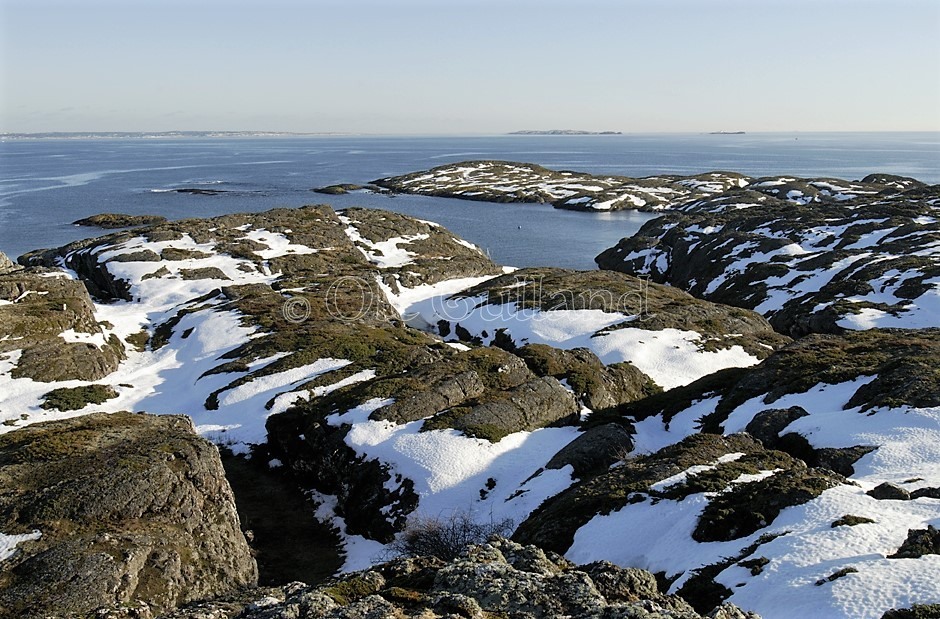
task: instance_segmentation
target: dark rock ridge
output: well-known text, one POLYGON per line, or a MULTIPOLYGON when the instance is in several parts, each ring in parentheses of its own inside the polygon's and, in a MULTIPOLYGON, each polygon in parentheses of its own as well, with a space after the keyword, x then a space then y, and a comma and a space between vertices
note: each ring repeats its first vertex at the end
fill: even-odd
POLYGON ((194 188, 186 187, 188 188, 179 188, 171 190, 176 193, 181 193, 185 194, 213 196, 229 192, 228 190, 218 189, 210 189, 198 187, 194 188))
POLYGON ((195 600, 222 595, 257 583, 257 568, 241 531, 232 495, 215 446, 195 435, 191 422, 185 417, 117 413, 89 415, 68 420, 37 424, 0 436, 0 529, 9 535, 38 530, 42 537, 18 545, 14 555, 0 564, 0 616, 14 618, 46 617, 52 614, 89 613, 100 607, 142 606, 155 615, 195 600))
POLYGON ((930 525, 925 529, 910 529, 906 539, 896 553, 888 556, 889 559, 919 558, 925 555, 935 555, 940 554, 940 530, 930 525))
POLYGON ((166 217, 155 215, 134 215, 114 213, 101 213, 75 221, 72 225, 95 227, 108 229, 117 228, 135 227, 139 226, 157 224, 167 221, 166 217))
POLYGON ((592 411, 602 411, 624 403, 639 400, 660 390, 650 378, 630 363, 616 363, 605 366, 592 351, 585 348, 562 350, 543 344, 528 344, 514 350, 515 354, 522 358, 533 372, 540 376, 549 376, 565 381, 574 394, 592 411))
POLYGON ((881 193, 923 187, 922 183, 909 178, 883 174, 872 174, 859 181, 843 181, 838 179, 754 178, 734 172, 714 171, 690 176, 662 175, 640 178, 599 175, 570 171, 557 171, 533 164, 503 161, 482 160, 448 164, 427 170, 373 181, 374 185, 396 192, 495 202, 528 203, 549 203, 557 208, 591 211, 632 209, 651 212, 682 207, 686 203, 741 190, 779 198, 801 204, 812 202, 836 203, 861 197, 871 197, 881 193))
POLYGON ((782 178, 759 180, 745 187, 676 206, 673 212, 645 224, 637 234, 596 256, 598 266, 670 284, 705 299, 753 309, 763 314, 778 331, 797 337, 813 332, 838 333, 848 328, 937 326, 933 312, 940 273, 940 228, 940 186, 925 186, 912 179, 873 174, 859 182, 782 178))
POLYGON ((116 336, 106 336, 94 315, 92 302, 85 287, 81 282, 71 279, 59 271, 39 267, 11 269, 0 273, 0 354, 18 350, 22 351, 12 374, 14 378, 24 377, 43 382, 67 380, 97 380, 114 371, 124 356, 124 346, 116 336))
POLYGON ((375 180, 373 184, 395 192, 457 198, 469 200, 512 203, 549 203, 557 208, 591 211, 631 209, 654 212, 681 202, 725 191, 730 188, 747 185, 751 179, 745 175, 729 172, 710 172, 692 176, 661 175, 642 178, 619 176, 602 176, 570 171, 556 171, 533 164, 502 161, 468 161, 436 167, 430 170, 375 180))
POLYGON ((474 618, 499 617, 546 619, 555 617, 661 619, 760 619, 757 615, 725 603, 704 615, 697 614, 681 597, 661 593, 653 574, 640 569, 623 568, 604 562, 578 566, 553 553, 547 553, 534 546, 523 546, 501 538, 493 538, 490 542, 469 547, 455 560, 445 561, 432 557, 400 558, 374 567, 370 570, 347 575, 318 587, 307 587, 301 583, 263 592, 272 597, 265 603, 248 604, 234 600, 203 604, 168 615, 165 619, 201 619, 222 611, 229 617, 237 614, 240 619, 350 619, 366 617, 421 617, 425 618, 462 617, 474 618))

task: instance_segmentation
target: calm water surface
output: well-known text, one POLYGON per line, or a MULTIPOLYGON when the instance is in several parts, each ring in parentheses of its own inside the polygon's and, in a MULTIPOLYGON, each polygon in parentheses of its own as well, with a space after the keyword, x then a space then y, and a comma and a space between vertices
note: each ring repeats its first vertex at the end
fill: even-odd
POLYGON ((264 210, 275 207, 327 202, 336 208, 359 206, 388 209, 440 223, 487 250, 497 262, 519 266, 547 265, 594 269, 593 256, 633 233, 651 216, 632 212, 584 213, 559 210, 543 205, 507 205, 413 196, 386 196, 363 193, 330 197, 309 192, 311 188, 340 182, 365 183, 374 179, 469 159, 502 159, 537 163, 558 169, 636 176, 664 173, 691 174, 717 169, 738 171, 755 176, 781 174, 857 179, 873 172, 899 173, 933 183, 940 182, 940 133, 887 133, 883 134, 804 134, 686 135, 426 137, 321 137, 6 141, 0 144, 0 250, 14 257, 35 248, 51 247, 97 234, 96 230, 70 225, 75 219, 102 212, 163 215, 172 219, 264 210), (226 190, 214 196, 180 194, 168 190, 184 187, 202 187, 226 190))

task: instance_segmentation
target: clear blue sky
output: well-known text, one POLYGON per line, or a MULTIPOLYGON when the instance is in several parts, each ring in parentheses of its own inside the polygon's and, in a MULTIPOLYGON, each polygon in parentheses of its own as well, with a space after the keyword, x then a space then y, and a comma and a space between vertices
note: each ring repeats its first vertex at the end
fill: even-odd
POLYGON ((78 131, 251 130, 390 133, 496 133, 520 129, 572 128, 642 132, 733 130, 762 131, 940 130, 940 0, 730 0, 560 1, 545 0, 329 1, 241 0, 0 0, 0 132, 78 131))

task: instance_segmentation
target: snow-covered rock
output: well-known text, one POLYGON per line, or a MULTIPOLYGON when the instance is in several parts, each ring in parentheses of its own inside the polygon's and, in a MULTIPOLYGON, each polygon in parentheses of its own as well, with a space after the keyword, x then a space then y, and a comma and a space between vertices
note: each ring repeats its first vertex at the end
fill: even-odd
POLYGON ((929 540, 931 526, 937 526, 940 489, 940 381, 936 366, 940 355, 940 329, 854 331, 842 336, 811 336, 798 341, 755 366, 649 398, 598 418, 595 423, 616 422, 634 430, 635 455, 600 475, 579 482, 548 500, 519 527, 517 538, 562 552, 575 563, 601 559, 660 572, 674 579, 670 592, 686 596, 700 611, 725 599, 767 617, 815 616, 877 619, 889 609, 935 601, 940 559, 929 540), (888 482, 902 491, 892 494, 872 491, 888 482), (746 430, 763 435, 764 447, 747 436, 746 430))
MULTIPOLYGON (((728 192, 677 207, 676 211, 647 223, 637 234, 596 257, 599 266, 670 284, 707 300, 750 308, 766 316, 778 331, 795 336, 813 332, 836 332, 877 327, 920 328, 940 325, 940 186, 925 187, 915 182, 901 183, 904 188, 839 182, 844 199, 814 197, 806 201, 768 195, 769 185, 728 192)), ((815 181, 808 186, 837 186, 815 181)))
POLYGON ((645 211, 657 211, 687 200, 721 192, 733 187, 742 187, 750 182, 750 177, 730 172, 711 172, 693 176, 661 175, 643 178, 633 178, 622 176, 603 176, 571 171, 555 171, 533 164, 502 161, 467 161, 435 167, 429 170, 372 181, 375 186, 397 192, 448 197, 481 201, 527 203, 552 203, 555 207, 573 210, 602 211, 630 209, 645 211))

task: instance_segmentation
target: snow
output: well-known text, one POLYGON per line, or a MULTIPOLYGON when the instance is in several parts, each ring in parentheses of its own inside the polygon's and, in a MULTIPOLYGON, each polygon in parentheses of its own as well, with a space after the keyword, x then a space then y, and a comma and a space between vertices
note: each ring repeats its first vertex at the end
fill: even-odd
POLYGON ((356 222, 345 216, 337 216, 347 226, 344 230, 347 236, 356 246, 368 261, 383 269, 392 268, 399 268, 412 263, 416 254, 400 247, 417 241, 428 239, 430 235, 424 234, 409 235, 391 238, 384 241, 374 242, 362 236, 355 226, 356 222))
POLYGON ((455 242, 474 251, 482 253, 479 247, 468 241, 456 237, 452 240, 455 242))
POLYGON ((253 252, 265 260, 290 254, 310 254, 315 253, 319 250, 298 244, 293 244, 284 234, 271 232, 264 229, 259 229, 248 232, 243 238, 267 245, 270 248, 266 250, 256 250, 253 252))
MULTIPOLYGON (((858 309, 858 313, 848 314, 837 322, 840 327, 856 330, 876 328, 906 328, 910 329, 940 327, 940 278, 924 279, 924 283, 931 286, 924 294, 912 300, 907 300, 902 309, 897 309, 890 313, 876 308, 864 307, 858 309)), ((872 302, 886 302, 890 304, 899 303, 899 299, 882 291, 873 293, 862 297, 848 297, 847 300, 855 302, 865 301, 872 302)), ((878 282, 872 282, 873 286, 878 282)))
MULTIPOLYGON (((412 480, 420 501, 414 517, 445 518, 456 510, 487 520, 500 521, 507 518, 518 524, 545 499, 567 488, 573 481, 573 468, 569 466, 556 470, 541 470, 550 458, 579 434, 575 427, 545 428, 529 432, 516 432, 495 443, 465 436, 456 430, 421 431, 423 420, 402 424, 368 419, 372 412, 391 403, 390 399, 371 399, 343 414, 330 415, 326 420, 331 425, 349 424, 351 428, 345 438, 346 444, 367 459, 377 459, 388 466, 391 479, 385 484, 393 492, 401 482, 400 476, 412 480), (496 480, 495 486, 488 488, 488 479, 496 480), (480 493, 487 489, 485 499, 480 493)), ((348 562, 344 569, 354 569, 364 557, 357 553, 358 560, 348 562)), ((378 548, 367 544, 367 552, 374 555, 378 548)))
POLYGON ((696 225, 692 225, 685 228, 685 232, 692 234, 710 235, 719 233, 723 229, 723 225, 711 225, 703 227, 696 225))
POLYGON ((795 269, 782 276, 771 277, 765 280, 767 288, 767 297, 754 309, 759 313, 766 315, 782 308, 790 299, 819 291, 829 284, 832 280, 857 262, 865 260, 871 254, 857 254, 848 256, 835 262, 827 268, 804 272, 795 269))
MULTIPOLYGON (((747 367, 759 363, 759 359, 751 355, 738 345, 713 351, 703 351, 698 347, 702 339, 698 332, 673 329, 665 329, 658 331, 647 331, 635 328, 623 328, 595 337, 584 343, 606 364, 628 361, 635 365, 665 389, 685 385, 714 372, 729 367, 747 367)), ((558 346, 567 349, 573 346, 558 346)))
POLYGON ((458 278, 443 281, 433 284, 425 284, 410 288, 399 286, 398 292, 394 292, 381 278, 377 278, 378 284, 392 305, 408 324, 429 312, 433 312, 435 307, 443 306, 449 296, 459 293, 496 277, 495 275, 478 277, 458 278))
POLYGON ((69 329, 60 333, 59 336, 67 343, 82 343, 91 344, 99 348, 100 348, 106 345, 106 336, 102 333, 97 333, 93 334, 89 333, 77 332, 73 329, 69 329))
POLYGON ((320 386, 307 390, 292 391, 287 393, 283 393, 275 397, 270 410, 270 414, 282 413, 302 399, 308 400, 328 394, 340 388, 375 378, 376 374, 375 370, 370 369, 358 372, 348 377, 330 385, 320 386))
POLYGON ((255 378, 250 382, 240 385, 229 391, 220 401, 221 406, 230 406, 260 395, 268 394, 283 387, 309 381, 322 374, 342 368, 352 363, 351 361, 328 358, 321 358, 314 362, 278 373, 255 378))
POLYGON ((23 542, 38 540, 41 536, 41 531, 35 530, 27 534, 11 535, 0 533, 0 562, 12 557, 15 553, 17 545, 23 542))
MULTIPOLYGON (((450 297, 438 295, 407 305, 409 325, 437 325, 440 320, 457 323, 488 344, 494 339, 497 328, 503 330, 520 346, 527 343, 541 343, 564 349, 588 347, 606 364, 630 361, 665 389, 687 384, 722 368, 751 366, 760 361, 737 345, 714 351, 701 350, 701 336, 698 332, 673 329, 651 331, 630 327, 607 329, 629 321, 633 316, 622 313, 587 309, 570 309, 550 310, 518 309, 514 304, 486 305, 484 297, 450 297)), ((636 300, 626 296, 619 301, 626 311, 643 310, 632 306, 636 300)), ((559 297, 559 306, 564 307, 572 306, 571 300, 559 297)), ((392 301, 397 305, 404 305, 399 301, 392 301)))
POLYGON ((717 469, 719 464, 735 461, 747 455, 741 452, 729 453, 718 458, 715 462, 705 465, 694 465, 681 472, 655 483, 650 486, 651 491, 662 492, 673 486, 685 483, 690 478, 705 472, 717 469))
MULTIPOLYGON (((204 310, 187 314, 181 319, 167 345, 155 351, 138 352, 128 348, 127 358, 114 373, 95 382, 113 387, 119 396, 98 405, 93 404, 77 411, 60 412, 40 409, 41 396, 54 388, 79 386, 86 383, 79 381, 40 383, 27 378, 12 378, 9 373, 19 357, 19 351, 0 356, 0 410, 4 419, 18 421, 25 414, 27 423, 72 417, 98 411, 142 410, 156 414, 185 414, 191 417, 199 433, 214 441, 239 449, 266 441, 265 419, 273 412, 265 409, 265 404, 284 390, 322 374, 347 365, 349 361, 328 359, 256 379, 221 394, 219 410, 206 410, 205 403, 210 394, 223 389, 247 373, 204 374, 223 362, 222 355, 259 335, 254 327, 242 326, 240 315, 232 311, 219 311, 207 306, 204 310), (191 329, 190 337, 181 336, 191 329)), ((96 306, 98 317, 112 320, 136 307, 138 314, 147 312, 147 303, 120 303, 96 306)), ((258 371, 283 356, 275 355, 252 363, 258 371)), ((17 426, 0 425, 0 432, 10 431, 17 426)))
MULTIPOLYGON (((724 425, 724 433, 740 432, 758 412, 771 408, 802 407, 810 414, 793 422, 780 433, 797 432, 815 447, 879 446, 856 463, 851 483, 836 486, 806 504, 785 509, 771 525, 736 541, 700 543, 690 537, 708 497, 698 494, 676 501, 642 502, 595 518, 579 529, 566 556, 578 564, 603 559, 622 565, 641 567, 679 577, 670 589, 673 593, 690 577, 692 569, 734 557, 764 534, 783 534, 759 546, 752 556, 770 559, 760 575, 752 576, 750 571, 733 564, 715 578, 734 592, 729 601, 769 619, 786 619, 797 616, 843 619, 877 619, 889 608, 903 608, 936 600, 936 582, 940 581, 940 557, 930 555, 917 559, 887 559, 904 541, 908 530, 940 525, 940 501, 924 498, 908 501, 878 501, 865 493, 885 480, 908 488, 940 486, 940 407, 877 409, 864 415, 858 408, 843 409, 856 391, 875 377, 864 376, 840 384, 819 384, 803 393, 789 394, 769 403, 759 396, 736 407, 724 425), (832 528, 831 523, 848 514, 870 517, 875 523, 832 528), (819 586, 814 583, 847 566, 859 571, 819 586)), ((668 432, 659 420, 651 418, 636 423, 637 452, 644 453, 672 443, 689 433, 694 420, 714 410, 718 396, 697 402, 673 418, 668 432)), ((714 464, 692 467, 653 486, 661 490, 714 464)), ((778 472, 764 471, 739 477, 734 483, 753 483, 778 472)))
POLYGON ((379 542, 348 533, 344 519, 336 514, 339 501, 335 496, 325 494, 315 491, 309 491, 308 496, 317 506, 314 516, 318 521, 330 525, 338 532, 342 542, 345 560, 340 572, 351 572, 365 569, 383 560, 388 553, 385 545, 379 542))
POLYGON ((875 247, 888 236, 898 230, 898 227, 885 228, 861 235, 859 240, 843 248, 847 250, 866 249, 875 247))
POLYGON ((653 453, 667 446, 674 444, 699 431, 698 421, 701 417, 713 413, 721 398, 716 396, 695 402, 688 408, 675 415, 671 420, 667 428, 660 416, 653 416, 635 423, 634 447, 633 454, 646 454, 653 453))

